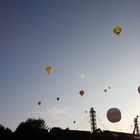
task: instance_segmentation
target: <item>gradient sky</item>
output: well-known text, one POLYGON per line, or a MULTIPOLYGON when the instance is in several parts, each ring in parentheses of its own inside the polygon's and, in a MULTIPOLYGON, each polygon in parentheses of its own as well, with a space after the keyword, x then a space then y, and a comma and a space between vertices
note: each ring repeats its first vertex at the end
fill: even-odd
POLYGON ((15 130, 19 123, 31 117, 44 119, 49 127, 57 127, 84 130, 90 130, 89 114, 84 112, 89 110, 93 106, 97 114, 97 126, 103 130, 110 130, 128 132, 133 132, 133 118, 140 114, 140 96, 136 88, 140 85, 140 0, 1 0, 0 3, 0 87, 0 123, 9 128, 15 130), (108 108, 116 107, 120 109, 122 114, 122 118, 120 122, 116 123, 112 123, 107 120, 106 113, 108 108), (120 36, 113 34, 113 28, 118 25, 122 27, 122 31, 120 36), (54 70, 51 74, 47 74, 44 69, 48 65, 52 66, 54 70), (85 91, 85 96, 82 97, 78 94, 81 89, 85 91), (111 86, 111 90, 105 94, 104 90, 107 86, 111 86), (60 96, 60 101, 55 100, 60 96), (36 104, 41 100, 41 105, 36 104), (72 123, 75 119, 76 123, 72 123))

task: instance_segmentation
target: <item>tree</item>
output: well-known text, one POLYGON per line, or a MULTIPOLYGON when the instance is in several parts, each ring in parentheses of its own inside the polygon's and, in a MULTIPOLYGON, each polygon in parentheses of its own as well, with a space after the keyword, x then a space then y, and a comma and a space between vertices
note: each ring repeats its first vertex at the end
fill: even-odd
POLYGON ((21 137, 30 137, 35 138, 39 137, 40 138, 46 136, 47 136, 48 132, 48 127, 46 125, 44 120, 39 118, 40 119, 36 119, 31 118, 27 119, 25 122, 21 122, 17 128, 16 128, 15 132, 16 136, 21 137))
POLYGON ((5 139, 11 136, 12 135, 12 131, 8 128, 6 128, 2 125, 0 123, 0 138, 5 138, 5 139))

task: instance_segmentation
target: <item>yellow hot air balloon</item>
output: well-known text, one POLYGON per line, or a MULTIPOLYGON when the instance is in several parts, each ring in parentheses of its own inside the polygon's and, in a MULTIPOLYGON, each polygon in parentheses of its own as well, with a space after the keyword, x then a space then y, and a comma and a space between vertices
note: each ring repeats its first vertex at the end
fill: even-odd
POLYGON ((116 35, 119 35, 122 30, 120 26, 116 26, 113 30, 116 35))
POLYGON ((53 69, 51 66, 47 66, 45 69, 48 74, 52 73, 53 69))

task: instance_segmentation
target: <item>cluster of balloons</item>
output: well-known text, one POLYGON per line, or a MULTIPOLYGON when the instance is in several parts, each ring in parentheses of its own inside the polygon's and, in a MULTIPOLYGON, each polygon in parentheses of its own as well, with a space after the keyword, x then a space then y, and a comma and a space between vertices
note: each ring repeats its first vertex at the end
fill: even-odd
MULTIPOLYGON (((80 90, 79 93, 82 97, 84 94, 85 94, 83 90, 80 90)), ((60 99, 60 97, 57 97, 56 100, 59 101, 60 99)), ((38 101, 38 105, 41 105, 41 101, 38 101)), ((87 113, 87 111, 84 112, 87 113)))
POLYGON ((104 91, 105 93, 110 90, 111 90, 111 87, 109 85, 108 87, 104 89, 104 91))
MULTIPOLYGON (((109 121, 115 123, 113 122, 117 122, 120 121, 121 117, 121 113, 119 109, 115 108, 112 108, 108 110, 107 113, 107 117, 109 121)), ((115 34, 119 36, 119 34, 120 34, 122 30, 120 26, 116 26, 116 28, 115 26, 113 30, 114 34, 115 34)), ((48 74, 50 74, 54 71, 53 70, 52 66, 47 66, 46 65, 45 70, 48 74)), ((84 96, 85 93, 84 90, 80 90, 79 92, 80 96, 84 96)), ((108 87, 104 89, 104 91, 105 93, 112 88, 109 86, 108 87)), ((140 85, 138 88, 138 92, 140 93, 140 85)), ((58 101, 61 99, 58 97, 55 99, 58 101)), ((38 105, 41 105, 41 101, 38 101, 38 105)), ((74 119, 73 123, 75 124, 76 122, 74 119)), ((87 113, 87 111, 84 112, 87 113)))
MULTIPOLYGON (((38 101, 38 105, 41 105, 41 101, 38 101)), ((57 97, 56 100, 59 101, 60 99, 61 98, 57 97)))
MULTIPOLYGON (((112 108, 108 109, 108 110, 106 115, 108 120, 113 123, 119 122, 121 119, 121 111, 117 108, 112 108)), ((114 34, 115 34, 119 36, 122 31, 122 28, 119 26, 115 26, 113 30, 114 34)), ((45 71, 49 74, 53 72, 53 68, 51 66, 47 66, 46 68, 45 66, 45 71)), ((80 96, 84 96, 85 93, 84 90, 80 90, 79 92, 80 96)), ((109 85, 108 87, 104 89, 105 94, 107 92, 109 91, 107 90, 111 90, 111 88, 109 85)), ((140 86, 138 86, 138 91, 140 94, 140 86)), ((58 101, 61 99, 58 97, 55 99, 58 101)), ((38 101, 38 105, 41 105, 41 101, 38 101)), ((76 122, 74 119, 73 123, 75 124, 76 122)), ((87 113, 87 111, 84 112, 87 113)))
MULTIPOLYGON (((107 114, 106 115, 108 120, 113 123, 119 122, 121 119, 121 113, 119 109, 117 108, 110 108, 107 112, 107 114)), ((122 30, 120 26, 116 26, 113 31, 114 31, 115 34, 119 35, 122 30)), ((45 70, 48 74, 52 73, 53 69, 51 66, 47 66, 46 68, 45 66, 45 70)), ((80 96, 84 96, 85 93, 84 90, 80 90, 79 92, 80 96)), ((104 89, 104 91, 105 93, 112 88, 109 86, 108 87, 104 89)), ((140 93, 140 85, 138 88, 138 92, 140 93)), ((61 99, 58 97, 55 99, 58 101, 61 99)), ((41 101, 38 101, 38 105, 41 105, 41 101)), ((74 119, 73 123, 75 124, 76 122, 74 119)), ((87 111, 84 112, 87 113, 87 111)))
MULTIPOLYGON (((47 66, 46 68, 45 66, 45 71, 49 74, 53 72, 53 68, 51 66, 47 66)), ((41 105, 41 101, 38 101, 38 105, 41 105)), ((61 98, 57 97, 56 100, 59 101, 60 99, 61 98)))

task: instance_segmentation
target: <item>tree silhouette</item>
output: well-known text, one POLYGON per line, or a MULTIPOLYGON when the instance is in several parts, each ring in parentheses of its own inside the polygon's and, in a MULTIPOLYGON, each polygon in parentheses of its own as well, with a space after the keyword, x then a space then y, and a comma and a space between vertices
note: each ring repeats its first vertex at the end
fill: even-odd
POLYGON ((5 138, 5 139, 10 137, 12 135, 12 131, 8 128, 6 128, 2 125, 0 123, 0 138, 5 138))
POLYGON ((21 138, 22 137, 26 137, 30 138, 28 137, 35 138, 40 138, 40 139, 47 136, 48 132, 48 127, 46 125, 44 120, 39 118, 40 119, 36 119, 31 118, 27 119, 25 122, 21 122, 17 128, 16 127, 15 134, 16 136, 21 138))

